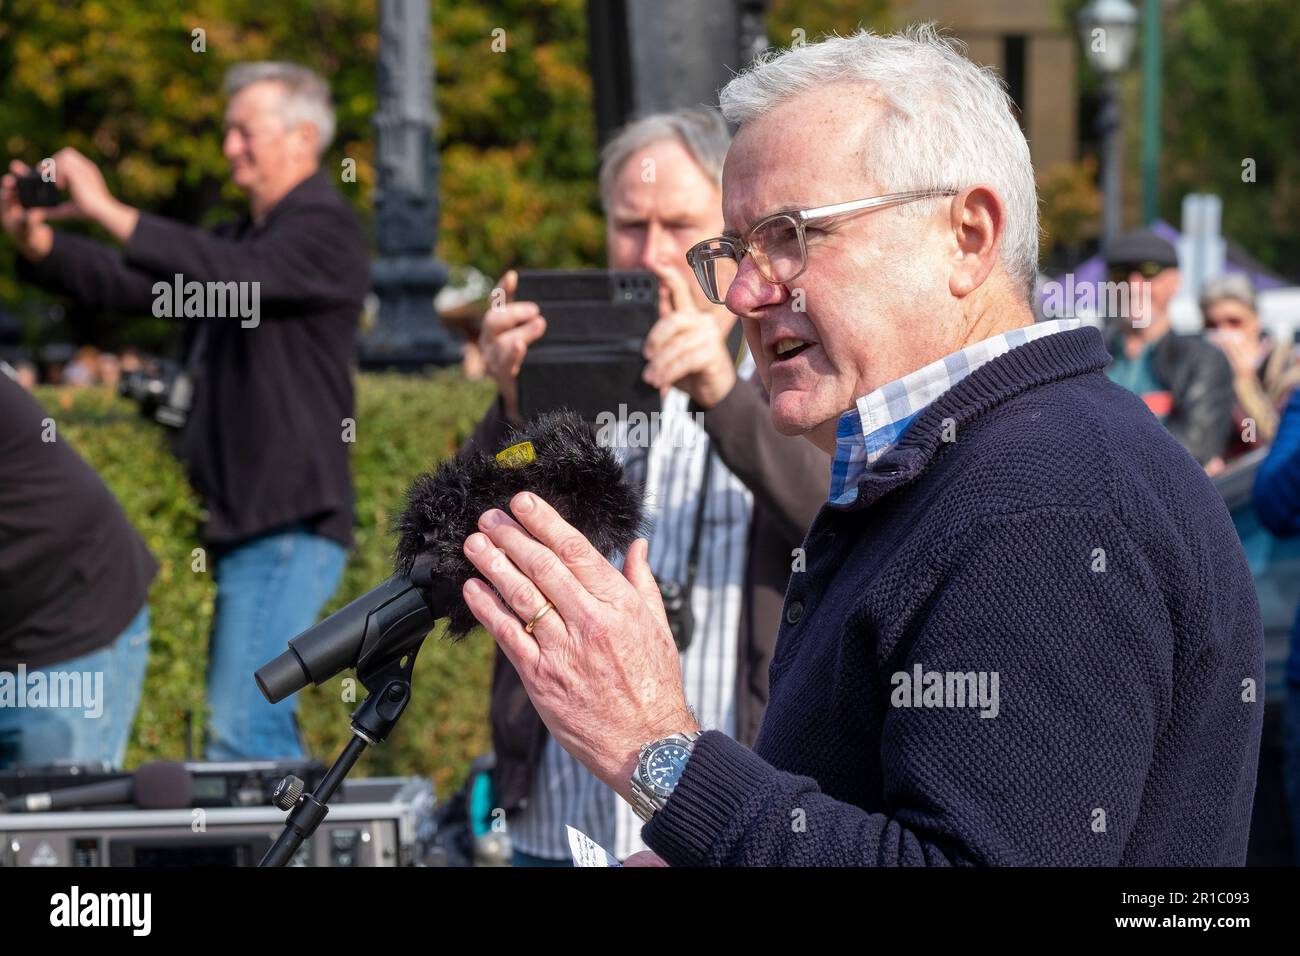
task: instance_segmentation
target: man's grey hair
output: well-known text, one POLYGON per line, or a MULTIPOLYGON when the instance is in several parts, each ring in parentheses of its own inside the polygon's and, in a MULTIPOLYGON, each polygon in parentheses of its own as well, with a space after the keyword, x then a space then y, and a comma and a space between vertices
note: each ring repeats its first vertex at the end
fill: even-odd
MULTIPOLYGON (((885 193, 935 188, 962 189, 982 182, 995 189, 1005 206, 1006 221, 1001 254, 1006 271, 1025 293, 1031 295, 1037 271, 1039 224, 1036 185, 1028 146, 1003 82, 991 68, 978 66, 964 56, 964 43, 940 34, 932 24, 918 24, 896 34, 880 35, 864 30, 847 37, 833 36, 784 51, 768 51, 722 89, 719 102, 726 119, 740 125, 767 113, 790 98, 837 81, 869 83, 888 107, 888 121, 865 142, 865 165, 885 193)), ((898 208, 920 214, 934 209, 932 200, 898 208)), ((849 201, 864 197, 846 195, 834 201, 849 201)))
POLYGON ((687 108, 669 112, 652 114, 631 122, 609 141, 602 151, 599 178, 599 184, 602 207, 608 211, 615 182, 624 164, 637 152, 654 143, 675 139, 681 142, 701 169, 720 189, 723 164, 731 139, 727 125, 717 110, 708 108, 687 108))
POLYGON ((263 82, 275 82, 283 88, 281 114, 287 130, 303 122, 311 122, 318 131, 317 155, 321 157, 333 140, 336 122, 329 87, 325 80, 308 68, 290 62, 260 61, 235 64, 229 69, 224 79, 223 90, 228 97, 232 97, 247 86, 263 82))

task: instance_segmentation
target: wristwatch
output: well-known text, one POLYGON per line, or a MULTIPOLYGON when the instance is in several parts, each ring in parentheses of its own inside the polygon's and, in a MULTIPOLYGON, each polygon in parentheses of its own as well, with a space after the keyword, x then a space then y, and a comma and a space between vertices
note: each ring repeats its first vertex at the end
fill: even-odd
POLYGON ((642 747, 631 781, 631 793, 630 802, 635 812, 647 822, 666 804, 681 776, 693 748, 694 743, 701 735, 700 731, 674 734, 648 743, 642 747))

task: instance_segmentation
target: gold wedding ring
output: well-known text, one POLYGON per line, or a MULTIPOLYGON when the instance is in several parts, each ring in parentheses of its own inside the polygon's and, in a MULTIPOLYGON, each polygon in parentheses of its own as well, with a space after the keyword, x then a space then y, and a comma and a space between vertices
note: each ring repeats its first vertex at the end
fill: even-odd
POLYGON ((535 627, 542 617, 554 608, 554 605, 548 600, 544 605, 532 618, 525 626, 524 631, 531 636, 535 627))

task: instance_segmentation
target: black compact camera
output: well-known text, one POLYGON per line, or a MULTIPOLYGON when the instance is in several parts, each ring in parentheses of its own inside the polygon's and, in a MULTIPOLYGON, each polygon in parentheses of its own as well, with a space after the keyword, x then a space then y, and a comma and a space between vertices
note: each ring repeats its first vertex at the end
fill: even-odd
POLYGON ((61 203, 60 193, 55 183, 44 180, 38 171, 33 170, 16 178, 16 186, 17 196, 20 204, 25 208, 45 208, 57 206, 61 203))
POLYGON ((119 391, 121 395, 137 403, 142 416, 170 428, 181 429, 186 422, 193 398, 193 382, 190 376, 178 367, 168 365, 158 372, 137 371, 126 374, 119 382, 119 391))
POLYGON ((679 652, 685 651, 690 645, 693 638, 694 620, 689 591, 676 581, 659 581, 659 587, 669 625, 679 652))

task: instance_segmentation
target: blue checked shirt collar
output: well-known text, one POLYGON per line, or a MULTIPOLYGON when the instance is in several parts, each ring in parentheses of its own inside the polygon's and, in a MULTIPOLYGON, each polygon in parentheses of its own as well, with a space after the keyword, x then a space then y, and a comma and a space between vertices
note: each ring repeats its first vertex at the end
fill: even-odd
POLYGON ((887 384, 858 399, 854 408, 843 414, 838 423, 828 502, 837 505, 849 505, 857 498, 859 480, 868 468, 896 444, 912 421, 932 402, 980 366, 1016 347, 1047 335, 1082 327, 1081 319, 1059 319, 1023 327, 977 342, 887 384))

